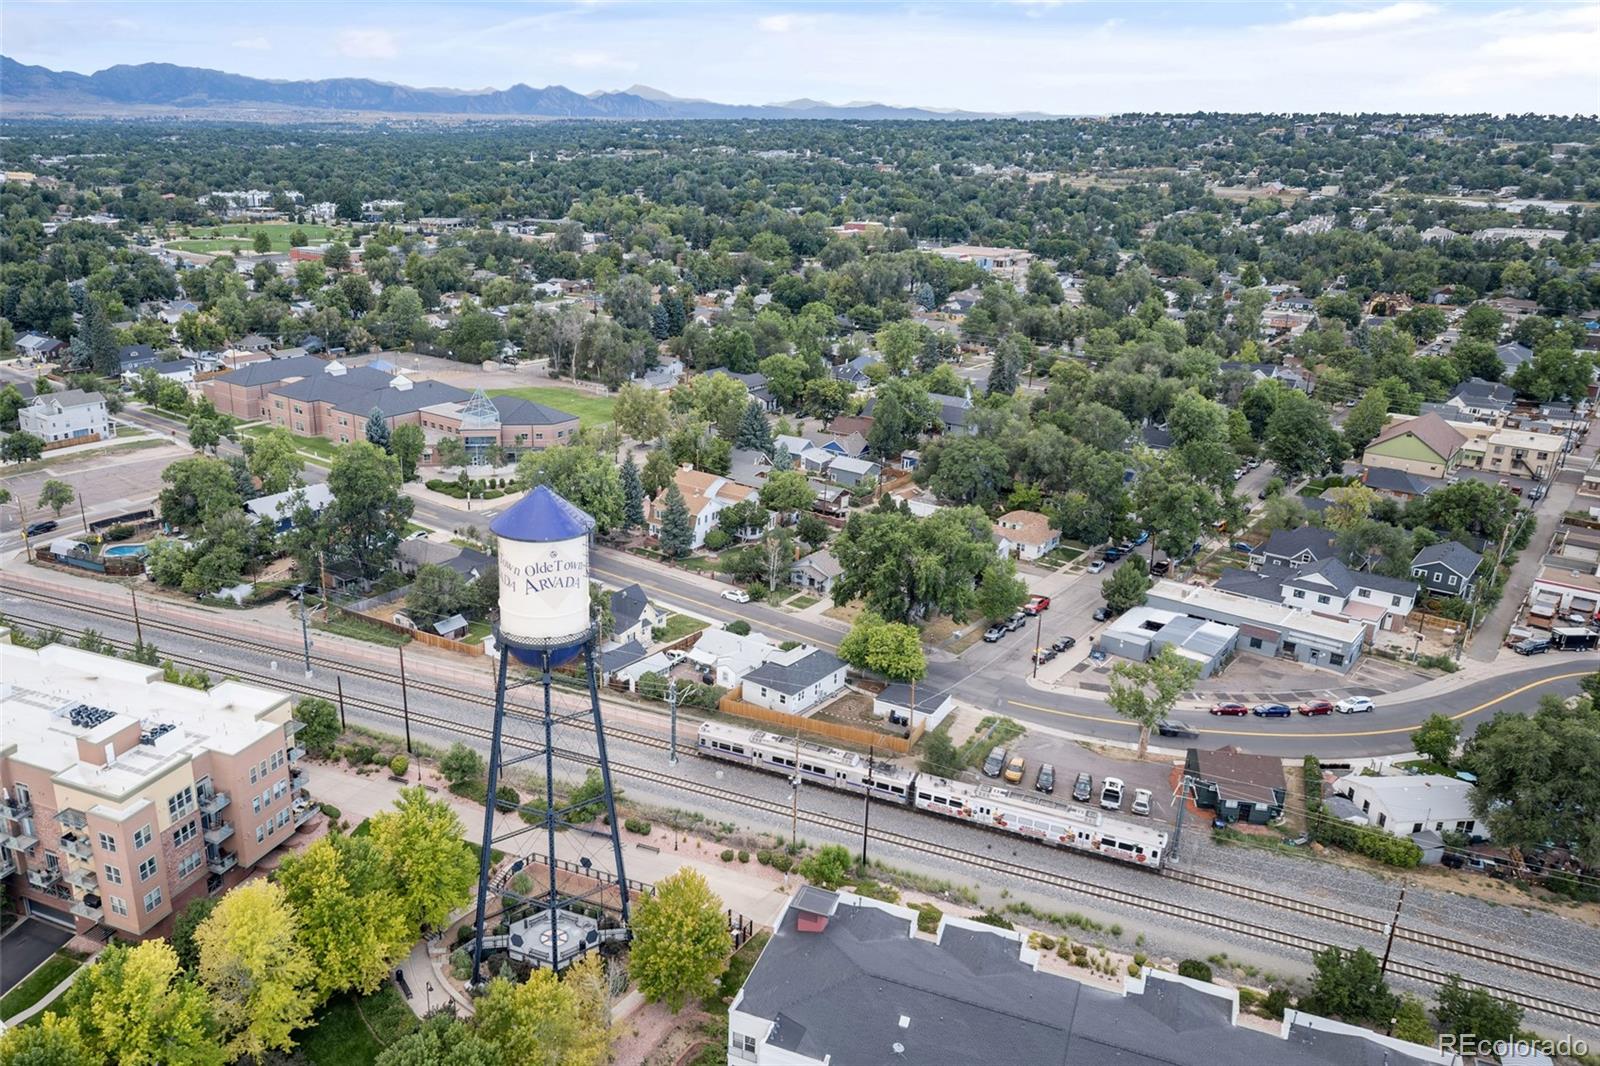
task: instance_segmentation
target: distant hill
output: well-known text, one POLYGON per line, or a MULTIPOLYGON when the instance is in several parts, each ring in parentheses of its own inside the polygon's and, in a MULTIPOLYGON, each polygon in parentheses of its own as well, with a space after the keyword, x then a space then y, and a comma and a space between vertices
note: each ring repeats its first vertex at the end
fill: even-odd
POLYGON ((113 66, 90 75, 54 71, 0 56, 0 84, 5 85, 0 111, 16 114, 192 112, 198 110, 313 112, 376 112, 392 114, 497 117, 606 119, 820 118, 857 120, 986 118, 1009 117, 985 113, 896 107, 874 103, 833 104, 807 99, 767 105, 733 105, 678 97, 639 84, 623 91, 580 94, 560 85, 537 88, 520 83, 507 89, 465 90, 413 87, 357 78, 292 81, 268 80, 212 70, 161 63, 113 66))

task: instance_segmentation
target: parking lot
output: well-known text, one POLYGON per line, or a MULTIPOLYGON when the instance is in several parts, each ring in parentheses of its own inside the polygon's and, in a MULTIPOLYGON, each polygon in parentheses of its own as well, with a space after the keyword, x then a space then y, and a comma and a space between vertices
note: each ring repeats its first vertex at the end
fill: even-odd
POLYGON ((1161 761, 1137 762, 1131 755, 1121 756, 1090 748, 1060 736, 1029 733, 1008 745, 1008 755, 1023 755, 1026 763, 1021 785, 979 776, 984 783, 1033 794, 1039 768, 1044 764, 1054 765, 1056 778, 1055 789, 1049 799, 1060 804, 1071 804, 1074 781, 1079 772, 1088 772, 1093 780, 1093 796, 1088 806, 1098 810, 1102 782, 1108 776, 1120 778, 1124 783, 1120 816, 1129 817, 1134 790, 1142 787, 1152 793, 1150 818, 1157 822, 1170 822, 1175 814, 1169 784, 1171 763, 1161 761))

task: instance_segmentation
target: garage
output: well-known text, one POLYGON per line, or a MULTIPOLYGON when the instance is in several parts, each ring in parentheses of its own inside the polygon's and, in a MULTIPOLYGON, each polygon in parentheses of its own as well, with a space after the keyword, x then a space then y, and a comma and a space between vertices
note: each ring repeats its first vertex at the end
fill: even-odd
POLYGON ((27 915, 75 930, 76 930, 76 919, 66 908, 57 908, 40 903, 33 899, 29 898, 25 900, 27 915))

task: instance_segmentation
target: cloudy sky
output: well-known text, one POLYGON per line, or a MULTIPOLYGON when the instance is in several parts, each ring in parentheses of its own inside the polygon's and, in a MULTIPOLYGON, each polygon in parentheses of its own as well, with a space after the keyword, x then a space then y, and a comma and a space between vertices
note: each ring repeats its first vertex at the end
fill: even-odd
POLYGON ((0 9, 0 50, 18 61, 86 73, 120 63, 161 61, 273 78, 365 77, 407 84, 469 89, 559 83, 581 92, 646 84, 673 94, 736 103, 764 103, 803 97, 980 110, 1100 113, 1121 111, 1288 110, 1598 113, 1600 102, 1600 2, 1502 4, 1398 0, 1388 3, 1077 3, 1061 0, 973 3, 643 3, 307 2, 120 3, 7 0, 0 9))

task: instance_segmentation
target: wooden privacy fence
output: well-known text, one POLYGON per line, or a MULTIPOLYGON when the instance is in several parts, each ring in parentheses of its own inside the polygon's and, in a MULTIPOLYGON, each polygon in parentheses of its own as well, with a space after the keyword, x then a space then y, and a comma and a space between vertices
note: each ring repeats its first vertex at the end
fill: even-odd
POLYGON ((484 646, 480 643, 474 644, 443 637, 421 629, 413 629, 374 615, 357 612, 338 605, 330 605, 329 609, 349 618, 380 627, 396 634, 409 635, 416 643, 473 656, 481 656, 485 654, 484 646))
POLYGON ((920 722, 913 726, 908 736, 901 737, 841 723, 821 721, 763 707, 741 700, 742 688, 727 693, 719 700, 718 709, 723 713, 776 726, 780 731, 808 733, 846 742, 865 748, 869 747, 898 754, 907 754, 922 735, 924 727, 920 722))

